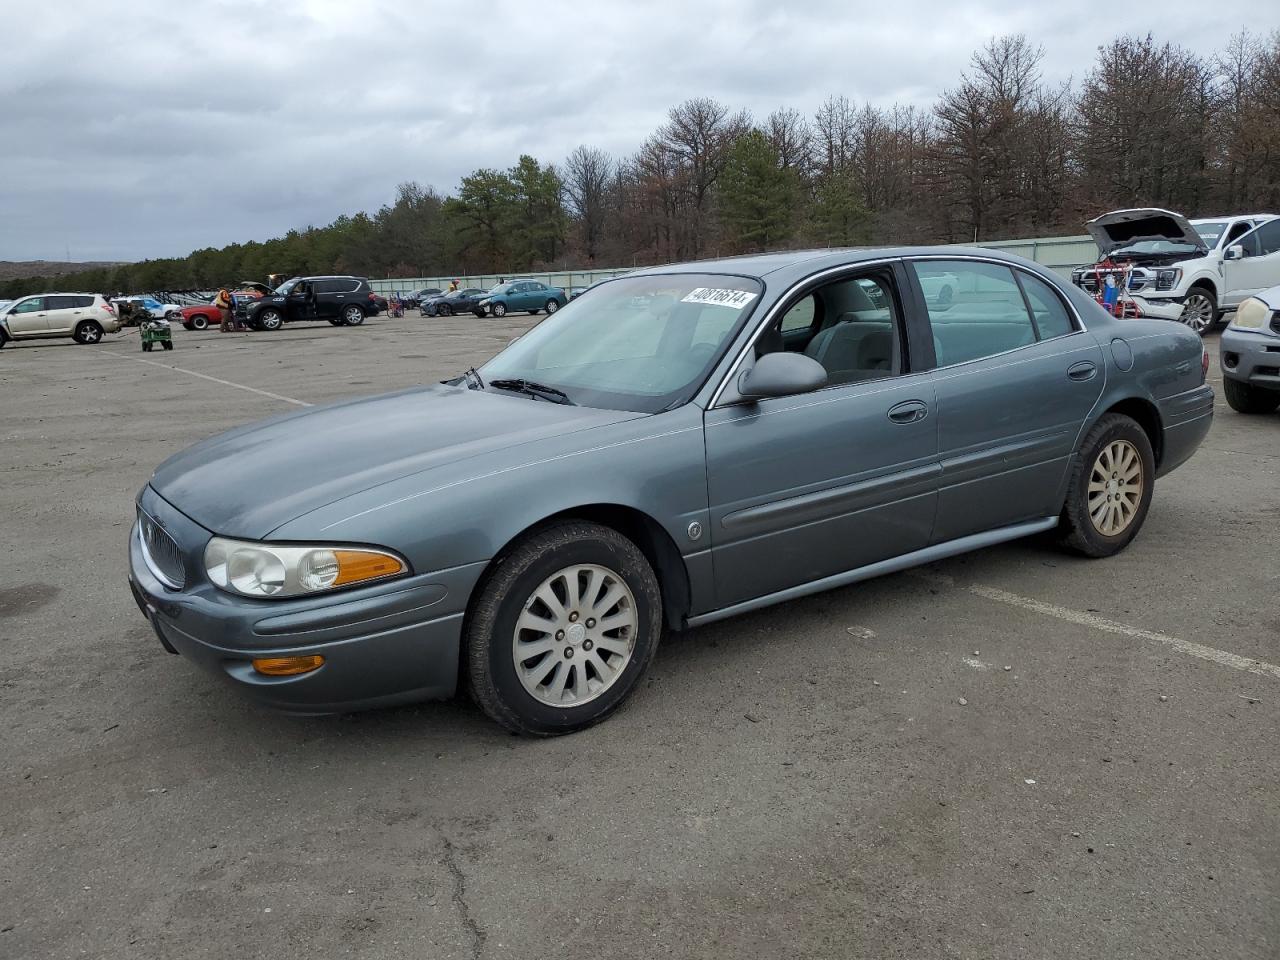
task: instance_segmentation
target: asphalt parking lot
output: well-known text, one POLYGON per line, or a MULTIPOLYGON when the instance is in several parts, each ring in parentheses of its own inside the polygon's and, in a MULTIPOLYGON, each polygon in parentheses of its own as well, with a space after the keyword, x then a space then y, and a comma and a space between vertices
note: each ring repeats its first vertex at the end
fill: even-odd
POLYGON ((534 318, 422 320, 415 314, 354 329, 298 324, 271 335, 175 332, 174 352, 142 354, 133 331, 88 348, 57 340, 0 350, 3 536, 0 569, 0 957, 270 958, 927 957, 1278 957, 1280 949, 1280 509, 1280 416, 1246 419, 1219 402, 1211 435, 1193 461, 1159 483, 1145 530, 1127 552, 1106 562, 1075 559, 1043 541, 1020 542, 781 606, 668 639, 639 693, 607 723, 579 735, 538 742, 509 737, 464 700, 343 717, 289 720, 260 711, 160 647, 128 594, 125 550, 135 494, 161 459, 199 438, 278 411, 440 379, 490 356, 534 318))

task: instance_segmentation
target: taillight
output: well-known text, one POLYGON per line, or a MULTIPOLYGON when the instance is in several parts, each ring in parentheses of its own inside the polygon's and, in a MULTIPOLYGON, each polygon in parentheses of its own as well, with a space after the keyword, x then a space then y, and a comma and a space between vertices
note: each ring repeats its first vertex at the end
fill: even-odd
POLYGON ((104 300, 103 302, 103 306, 106 311, 110 313, 114 313, 115 309, 113 305, 110 301, 104 300))
POLYGON ((1202 382, 1203 384, 1206 378, 1210 362, 1210 357, 1207 345, 1202 345, 1202 360, 1201 364, 1202 382))

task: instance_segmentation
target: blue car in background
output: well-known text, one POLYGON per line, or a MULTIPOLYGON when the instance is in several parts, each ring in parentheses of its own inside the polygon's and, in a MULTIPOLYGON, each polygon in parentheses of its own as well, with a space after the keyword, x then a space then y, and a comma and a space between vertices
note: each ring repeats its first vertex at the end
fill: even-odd
POLYGON ((476 306, 479 315, 489 314, 500 318, 512 311, 526 311, 532 315, 544 310, 551 315, 568 302, 568 296, 562 288, 548 286, 538 281, 526 280, 516 280, 495 285, 476 306))

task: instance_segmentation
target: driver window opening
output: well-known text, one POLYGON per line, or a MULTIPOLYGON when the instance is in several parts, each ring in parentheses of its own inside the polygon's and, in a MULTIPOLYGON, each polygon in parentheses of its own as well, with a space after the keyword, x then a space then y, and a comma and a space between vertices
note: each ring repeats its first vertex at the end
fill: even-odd
POLYGON ((801 353, 819 362, 826 369, 829 385, 841 385, 890 377, 903 373, 904 353, 902 346, 901 313, 890 276, 878 272, 871 275, 839 280, 822 286, 798 299, 756 341, 755 350, 757 358, 767 353, 784 351, 801 353))

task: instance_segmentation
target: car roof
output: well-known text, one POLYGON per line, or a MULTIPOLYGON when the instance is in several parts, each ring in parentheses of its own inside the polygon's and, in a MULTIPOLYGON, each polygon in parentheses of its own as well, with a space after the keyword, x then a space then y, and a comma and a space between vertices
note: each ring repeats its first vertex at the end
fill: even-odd
MULTIPOLYGON (((85 291, 45 291, 41 292, 23 295, 13 298, 13 300, 25 299, 34 296, 64 296, 68 295, 81 296, 100 296, 100 294, 92 293, 85 291)), ((129 299, 127 298, 116 298, 119 299, 129 299)))
POLYGON ((1189 222, 1193 224, 1200 224, 1218 222, 1226 222, 1246 220, 1253 221, 1255 220, 1260 221, 1275 219, 1278 215, 1267 213, 1254 213, 1250 214, 1243 214, 1227 215, 1216 217, 1210 217, 1191 219, 1189 222))
POLYGON ((1001 261, 1042 272, 1048 269, 1023 257, 994 249, 957 246, 920 246, 908 247, 823 248, 721 258, 650 267, 628 273, 627 277, 681 273, 700 273, 744 276, 762 280, 768 277, 786 283, 834 267, 909 257, 963 258, 970 257, 1001 261))
POLYGON ((301 281, 312 280, 338 279, 349 280, 358 280, 363 282, 367 282, 367 278, 350 275, 316 275, 312 276, 302 276, 293 278, 301 281))

